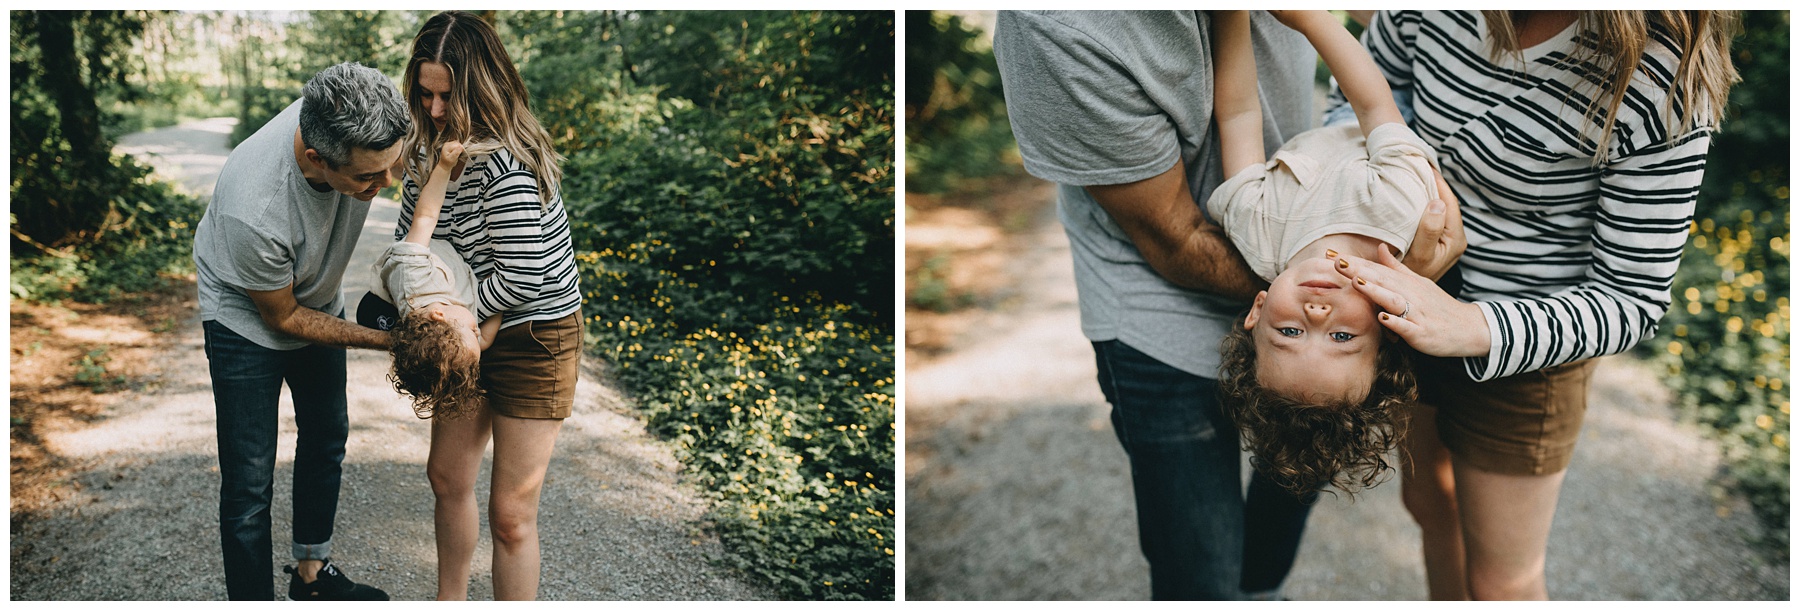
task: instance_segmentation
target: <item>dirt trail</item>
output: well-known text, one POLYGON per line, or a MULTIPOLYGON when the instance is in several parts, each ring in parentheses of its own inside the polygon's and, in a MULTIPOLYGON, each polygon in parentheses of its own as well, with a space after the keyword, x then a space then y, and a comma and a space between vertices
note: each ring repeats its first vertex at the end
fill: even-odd
MULTIPOLYGON (((1108 421, 1109 409, 1097 386, 1092 350, 1080 332, 1069 245, 1048 204, 1031 227, 1008 251, 1013 266, 1002 276, 1017 279, 937 357, 918 361, 909 353, 906 381, 906 590, 908 599, 1143 599, 1149 595, 1148 568, 1138 549, 1129 467, 1108 421)), ((1788 565, 1767 565, 1745 541, 1761 529, 1741 500, 1714 501, 1719 450, 1693 426, 1680 424, 1654 371, 1630 357, 1609 357, 1599 366, 1584 432, 1561 496, 1546 560, 1550 594, 1554 599, 1631 600, 1788 599, 1788 565)), ((1284 594, 1296 600, 1414 600, 1426 597, 1418 531, 1400 504, 1398 483, 1389 481, 1352 502, 1328 498, 1315 508, 1284 594)))
MULTIPOLYGON (((94 424, 48 435, 45 444, 54 452, 86 465, 59 502, 14 515, 11 582, 13 600, 215 600, 225 598, 217 530, 217 470, 214 409, 197 313, 182 322, 159 371, 147 381, 149 390, 119 403, 94 424), (161 573, 146 580, 145 569, 161 573)), ((606 383, 597 361, 587 361, 574 413, 558 437, 541 502, 542 599, 763 599, 771 594, 709 561, 722 547, 699 524, 705 503, 696 490, 679 480, 680 467, 666 444, 648 435, 617 390, 606 383)), ((436 563, 431 521, 432 496, 424 474, 430 428, 386 382, 387 355, 368 350, 350 350, 348 362, 350 434, 335 535, 336 559, 354 578, 386 589, 397 601, 433 597, 436 563)), ((125 137, 120 151, 136 154, 196 192, 208 194, 227 153, 230 120, 213 119, 125 137)), ((373 205, 344 284, 351 308, 368 285, 368 265, 391 239, 399 204, 380 198, 373 205)), ((283 563, 291 526, 291 466, 294 432, 290 400, 285 392, 272 517, 277 566, 283 563)), ((472 599, 491 598, 490 542, 485 534, 476 554, 472 599)), ((478 494, 485 504, 487 461, 478 494)), ((286 576, 270 575, 282 594, 286 576)))

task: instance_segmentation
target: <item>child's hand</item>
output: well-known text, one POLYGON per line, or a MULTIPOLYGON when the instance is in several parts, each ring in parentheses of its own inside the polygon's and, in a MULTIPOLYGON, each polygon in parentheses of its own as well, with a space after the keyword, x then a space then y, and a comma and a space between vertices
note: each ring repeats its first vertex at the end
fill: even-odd
POLYGON ((438 162, 438 166, 447 170, 454 168, 455 165, 460 162, 464 152, 464 146, 462 142, 451 140, 453 141, 447 141, 442 145, 438 162))

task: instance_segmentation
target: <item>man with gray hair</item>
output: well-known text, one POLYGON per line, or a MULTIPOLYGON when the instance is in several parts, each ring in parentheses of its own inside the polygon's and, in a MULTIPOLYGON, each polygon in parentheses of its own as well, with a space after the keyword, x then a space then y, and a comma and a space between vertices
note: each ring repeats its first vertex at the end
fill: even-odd
POLYGON ((210 205, 197 228, 194 248, 201 313, 215 401, 220 477, 220 529, 228 598, 235 600, 272 600, 274 595, 270 514, 278 433, 280 388, 285 381, 292 396, 297 434, 293 471, 292 550, 298 568, 289 567, 289 598, 300 600, 388 600, 384 591, 352 582, 331 563, 331 545, 348 430, 345 346, 387 350, 389 334, 345 321, 341 282, 374 196, 388 185, 411 120, 393 81, 375 69, 346 62, 321 71, 304 86, 302 96, 235 148, 221 171, 210 205))

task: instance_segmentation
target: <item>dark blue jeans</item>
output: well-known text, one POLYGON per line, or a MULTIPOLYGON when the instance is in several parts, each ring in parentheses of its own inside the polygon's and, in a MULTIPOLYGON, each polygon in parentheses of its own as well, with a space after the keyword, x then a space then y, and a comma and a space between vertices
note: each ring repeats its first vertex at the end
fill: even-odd
POLYGON ((1300 500, 1253 471, 1247 497, 1242 491, 1237 430, 1220 410, 1216 380, 1182 372, 1118 341, 1094 342, 1102 390, 1111 405, 1114 430, 1130 459, 1138 518, 1140 546, 1151 567, 1152 598, 1159 600, 1231 600, 1275 590, 1290 571, 1314 494, 1300 500))
POLYGON ((203 326, 215 401, 220 469, 220 531, 228 595, 231 600, 272 600, 274 596, 270 512, 278 433, 280 389, 285 381, 293 398, 297 436, 293 473, 293 545, 295 559, 326 559, 330 553, 348 428, 346 393, 346 354, 343 348, 316 346, 284 351, 262 347, 214 321, 204 321, 203 326))

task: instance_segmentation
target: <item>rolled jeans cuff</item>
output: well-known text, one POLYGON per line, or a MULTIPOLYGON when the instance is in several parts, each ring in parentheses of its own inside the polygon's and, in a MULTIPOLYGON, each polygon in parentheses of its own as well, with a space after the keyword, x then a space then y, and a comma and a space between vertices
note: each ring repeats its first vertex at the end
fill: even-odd
POLYGON ((312 544, 304 544, 296 542, 292 544, 292 550, 294 559, 299 560, 318 560, 323 561, 329 559, 331 550, 331 541, 328 540, 322 543, 312 544))

